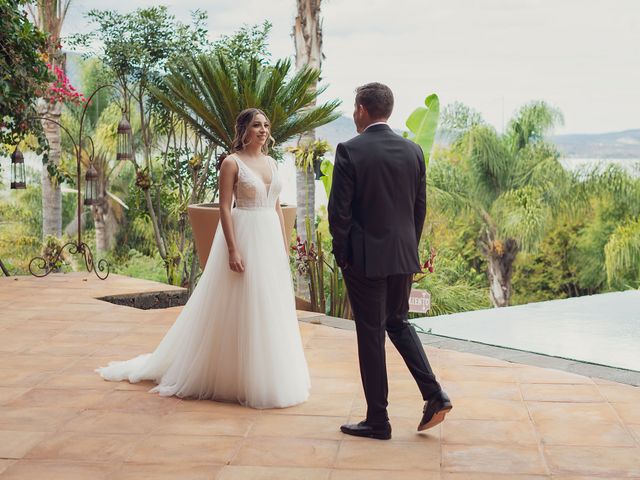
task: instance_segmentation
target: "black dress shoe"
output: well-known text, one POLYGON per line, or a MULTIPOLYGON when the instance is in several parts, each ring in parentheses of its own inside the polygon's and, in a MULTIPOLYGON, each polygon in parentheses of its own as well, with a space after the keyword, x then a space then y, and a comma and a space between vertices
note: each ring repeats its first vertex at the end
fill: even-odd
POLYGON ((371 438, 382 440, 387 440, 391 439, 391 426, 388 422, 381 424, 368 424, 366 420, 356 424, 346 424, 341 426, 341 431, 346 434, 355 436, 371 438))
POLYGON ((418 431, 422 431, 433 427, 441 423, 444 419, 446 415, 452 408, 452 404, 449 398, 445 392, 442 390, 430 398, 425 404, 421 421, 418 427, 418 431))

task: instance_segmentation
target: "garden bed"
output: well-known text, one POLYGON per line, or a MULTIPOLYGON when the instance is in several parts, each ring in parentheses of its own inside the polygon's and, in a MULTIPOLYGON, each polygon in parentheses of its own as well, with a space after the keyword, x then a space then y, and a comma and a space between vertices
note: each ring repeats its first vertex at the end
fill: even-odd
POLYGON ((161 309, 185 305, 188 299, 188 293, 186 289, 175 291, 161 291, 116 295, 101 297, 97 299, 118 305, 126 306, 144 310, 155 309, 161 309))

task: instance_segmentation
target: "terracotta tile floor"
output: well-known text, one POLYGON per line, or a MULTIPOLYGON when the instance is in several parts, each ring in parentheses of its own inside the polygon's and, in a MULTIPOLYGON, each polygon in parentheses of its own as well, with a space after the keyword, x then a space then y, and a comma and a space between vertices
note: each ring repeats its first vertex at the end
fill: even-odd
POLYGON ((344 437, 337 429, 342 422, 359 420, 366 410, 358 376, 355 333, 309 323, 299 323, 312 376, 312 395, 308 403, 287 409, 257 411, 230 404, 159 397, 148 392, 152 384, 105 383, 92 369, 109 361, 151 351, 181 309, 141 311, 96 300, 98 296, 172 289, 166 285, 113 275, 104 283, 83 272, 37 279, 29 277, 0 278, 0 479, 28 479, 234 480, 243 479, 368 480, 419 479, 462 480, 640 478, 640 388, 463 353, 427 348, 432 363, 455 405, 446 422, 422 435, 415 431, 423 407, 418 392, 399 355, 390 347, 388 351, 390 378, 390 414, 395 433, 391 442, 344 437))

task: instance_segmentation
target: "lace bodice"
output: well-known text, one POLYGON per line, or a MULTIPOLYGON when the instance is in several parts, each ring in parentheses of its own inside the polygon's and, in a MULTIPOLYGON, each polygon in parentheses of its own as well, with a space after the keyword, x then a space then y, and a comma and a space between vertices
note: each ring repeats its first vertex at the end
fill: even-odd
POLYGON ((279 177, 274 159, 267 156, 271 170, 271 180, 270 184, 265 184, 259 176, 241 160, 236 155, 232 155, 238 166, 238 179, 234 187, 234 193, 236 204, 236 208, 250 209, 265 208, 273 208, 282 188, 281 181, 279 177))

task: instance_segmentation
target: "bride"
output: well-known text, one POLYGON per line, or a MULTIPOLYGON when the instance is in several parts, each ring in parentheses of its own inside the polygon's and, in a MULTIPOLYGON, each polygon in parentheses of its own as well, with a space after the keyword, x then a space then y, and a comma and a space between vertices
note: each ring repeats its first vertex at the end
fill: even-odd
POLYGON ((287 407, 304 402, 309 396, 310 381, 297 321, 294 296, 288 260, 288 246, 279 196, 282 186, 274 160, 268 156, 268 140, 272 141, 269 122, 263 111, 252 108, 241 111, 236 120, 232 154, 222 160, 220 170, 220 205, 221 219, 204 271, 192 295, 175 322, 153 353, 141 355, 128 361, 111 362, 108 366, 97 370, 105 380, 137 382, 152 379, 158 385, 150 391, 166 396, 191 397, 238 403, 255 408, 287 407))

